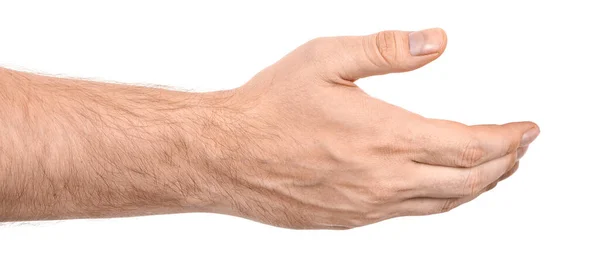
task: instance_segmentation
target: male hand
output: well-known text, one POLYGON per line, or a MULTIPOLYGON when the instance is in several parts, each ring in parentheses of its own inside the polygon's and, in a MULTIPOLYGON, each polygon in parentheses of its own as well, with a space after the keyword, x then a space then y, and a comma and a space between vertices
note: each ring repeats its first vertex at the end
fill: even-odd
POLYGON ((239 89, 207 93, 195 93, 43 76, 0 68, 0 127, 4 133, 0 138, 0 221, 128 216, 201 211, 235 215, 283 227, 300 228, 351 228, 398 216, 431 214, 447 211, 478 196, 515 171, 528 146, 539 133, 539 128, 532 122, 470 126, 454 122, 426 118, 368 96, 353 83, 357 79, 380 74, 409 71, 421 67, 440 56, 446 46, 446 36, 440 28, 417 32, 388 31, 362 37, 319 38, 305 44, 262 72, 239 89))
POLYGON ((386 31, 366 36, 317 38, 301 46, 278 62, 262 71, 245 85, 232 92, 227 115, 223 120, 230 134, 222 137, 218 154, 213 155, 221 179, 225 207, 221 212, 240 216, 279 226, 295 228, 352 228, 399 216, 431 214, 445 212, 475 198, 515 172, 519 160, 539 133, 537 125, 530 122, 519 122, 502 125, 485 125, 467 126, 461 123, 426 118, 369 96, 353 83, 358 79, 388 73, 412 71, 440 57, 446 46, 446 35, 442 29, 431 29, 418 32, 386 31))

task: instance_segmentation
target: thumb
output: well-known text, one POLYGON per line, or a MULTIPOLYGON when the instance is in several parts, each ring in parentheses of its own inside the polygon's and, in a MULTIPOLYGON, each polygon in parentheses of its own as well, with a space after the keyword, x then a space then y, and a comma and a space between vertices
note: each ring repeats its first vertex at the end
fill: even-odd
POLYGON ((352 36, 339 38, 340 46, 336 48, 335 56, 334 60, 326 61, 329 65, 326 69, 344 80, 354 81, 361 78, 376 75, 398 72, 404 72, 413 70, 423 66, 439 57, 445 49, 447 41, 446 33, 441 29, 435 28, 415 32, 395 31, 383 31, 378 33, 365 36, 352 36))

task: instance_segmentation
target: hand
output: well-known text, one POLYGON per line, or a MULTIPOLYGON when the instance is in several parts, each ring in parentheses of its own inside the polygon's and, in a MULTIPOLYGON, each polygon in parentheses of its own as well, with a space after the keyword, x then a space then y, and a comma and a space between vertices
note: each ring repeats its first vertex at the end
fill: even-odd
POLYGON ((227 127, 233 135, 224 138, 218 166, 222 177, 229 183, 224 188, 228 209, 223 212, 279 226, 295 228, 352 228, 399 216, 431 214, 445 212, 473 199, 495 186, 497 182, 513 174, 528 146, 539 133, 539 128, 532 122, 469 126, 450 121, 429 119, 368 96, 353 83, 357 79, 375 75, 415 70, 440 57, 446 46, 446 35, 440 28, 417 32, 387 31, 367 36, 318 38, 303 45, 275 64, 262 71, 245 85, 234 91, 230 101, 233 105, 227 127))

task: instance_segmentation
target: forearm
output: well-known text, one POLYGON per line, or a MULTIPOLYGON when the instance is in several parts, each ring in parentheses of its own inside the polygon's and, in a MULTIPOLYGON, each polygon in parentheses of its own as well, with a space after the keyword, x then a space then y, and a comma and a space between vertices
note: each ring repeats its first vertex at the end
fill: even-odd
POLYGON ((130 86, 40 76, 0 68, 0 163, 0 221, 122 216, 192 211, 208 211, 221 208, 223 195, 219 185, 219 172, 213 162, 218 156, 214 148, 223 134, 220 124, 227 96, 224 92, 199 94, 144 87, 130 86))

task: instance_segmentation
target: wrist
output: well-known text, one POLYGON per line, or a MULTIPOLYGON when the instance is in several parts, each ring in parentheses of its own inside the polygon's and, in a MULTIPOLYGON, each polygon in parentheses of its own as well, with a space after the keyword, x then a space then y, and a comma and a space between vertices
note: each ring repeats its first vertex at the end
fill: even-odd
POLYGON ((221 91, 195 94, 193 106, 184 109, 178 117, 182 119, 181 127, 173 131, 174 140, 180 139, 173 142, 175 149, 179 150, 185 159, 180 159, 180 170, 174 175, 176 184, 183 182, 188 189, 181 191, 181 204, 186 211, 197 212, 230 213, 232 202, 232 194, 235 190, 236 184, 234 179, 238 177, 237 172, 239 165, 240 153, 243 153, 241 143, 244 143, 245 114, 238 101, 236 90, 221 91))

